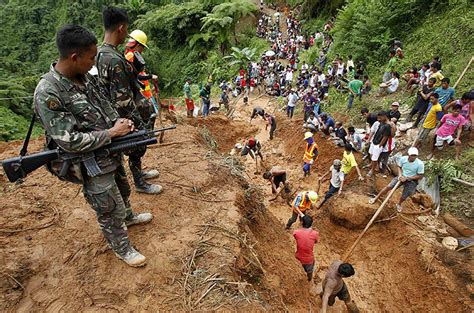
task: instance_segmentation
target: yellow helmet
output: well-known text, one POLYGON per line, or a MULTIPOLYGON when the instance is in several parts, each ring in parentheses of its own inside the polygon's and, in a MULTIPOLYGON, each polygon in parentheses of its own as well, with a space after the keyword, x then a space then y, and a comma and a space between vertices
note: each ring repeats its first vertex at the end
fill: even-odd
POLYGON ((318 194, 317 193, 313 191, 309 191, 308 193, 308 197, 311 202, 311 203, 315 203, 316 202, 318 198, 318 194))
POLYGON ((305 140, 313 136, 313 133, 312 133, 308 131, 309 132, 305 132, 304 136, 304 140, 305 140))
POLYGON ((143 31, 136 29, 138 30, 133 30, 129 35, 129 36, 140 44, 148 48, 147 43, 147 36, 143 31))

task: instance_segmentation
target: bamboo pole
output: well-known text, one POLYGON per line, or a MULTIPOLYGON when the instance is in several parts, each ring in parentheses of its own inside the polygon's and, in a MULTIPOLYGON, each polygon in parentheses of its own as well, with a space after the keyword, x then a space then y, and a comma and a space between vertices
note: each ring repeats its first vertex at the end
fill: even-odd
POLYGON ((362 232, 353 244, 345 254, 342 261, 346 262, 352 252, 357 245, 360 241, 366 232, 370 227, 388 202, 389 199, 391 198, 395 191, 399 186, 401 182, 399 180, 394 187, 390 192, 381 205, 375 213, 362 232))
POLYGON ((461 80, 465 74, 467 70, 470 66, 474 59, 474 55, 473 58, 472 56, 469 62, 465 68, 456 82, 453 87, 453 88, 457 88, 456 87, 461 80))

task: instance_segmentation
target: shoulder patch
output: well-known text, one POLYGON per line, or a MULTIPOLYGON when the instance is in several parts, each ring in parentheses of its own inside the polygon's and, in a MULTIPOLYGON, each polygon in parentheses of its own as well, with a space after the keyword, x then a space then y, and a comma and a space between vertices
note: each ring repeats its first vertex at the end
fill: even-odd
POLYGON ((56 110, 60 108, 60 104, 58 100, 56 99, 49 99, 47 102, 47 107, 51 110, 56 110))

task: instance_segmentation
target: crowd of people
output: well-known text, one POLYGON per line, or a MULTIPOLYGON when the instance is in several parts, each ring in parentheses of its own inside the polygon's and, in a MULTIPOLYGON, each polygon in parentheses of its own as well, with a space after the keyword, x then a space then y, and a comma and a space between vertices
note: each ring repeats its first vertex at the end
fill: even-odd
MULTIPOLYGON (((462 131, 471 129, 473 114, 473 91, 464 93, 460 99, 455 99, 455 90, 450 85, 450 79, 442 74, 440 58, 435 56, 430 63, 424 64, 419 68, 413 67, 401 76, 398 71, 400 60, 404 58, 401 41, 396 40, 392 43, 386 68, 376 96, 383 96, 400 92, 417 92, 416 101, 407 117, 403 121, 399 101, 394 101, 389 109, 374 113, 363 107, 360 112, 366 123, 364 129, 357 129, 353 126, 345 127, 342 121, 336 121, 328 112, 322 112, 321 102, 328 96, 329 87, 348 93, 347 112, 352 109, 354 100, 373 92, 372 82, 368 75, 363 61, 355 62, 350 54, 345 58, 337 54, 332 62, 327 61, 327 54, 332 45, 332 38, 327 32, 332 28, 332 21, 326 24, 323 31, 305 36, 301 34, 301 23, 290 14, 286 15, 287 34, 283 34, 281 25, 283 17, 279 11, 273 16, 263 14, 258 22, 257 35, 268 40, 272 49, 263 56, 259 63, 249 64, 249 80, 255 80, 255 84, 263 84, 268 96, 286 98, 286 114, 289 119, 293 118, 297 107, 302 103, 304 141, 305 147, 303 158, 303 177, 309 176, 313 165, 320 154, 313 134, 320 131, 321 136, 333 140, 335 144, 344 147, 343 157, 334 160, 332 166, 319 179, 319 184, 329 178, 329 187, 323 198, 312 190, 298 192, 291 203, 292 214, 286 225, 287 230, 300 218, 302 227, 293 233, 297 243, 296 256, 310 280, 314 269, 313 247, 319 241, 319 233, 311 228, 313 219, 306 213, 312 208, 321 209, 329 199, 342 193, 347 175, 355 168, 360 180, 365 180, 354 154, 360 153, 369 162, 367 176, 379 175, 386 178, 390 170, 395 177, 374 197, 368 200, 371 205, 394 188, 404 187, 396 206, 397 211, 402 213, 404 201, 416 193, 418 182, 424 177, 424 163, 419 157, 421 145, 428 140, 430 131, 435 128, 435 135, 432 141, 430 159, 436 150, 448 146, 456 146, 456 159, 460 156, 462 131), (388 164, 391 154, 396 148, 397 125, 401 122, 413 122, 413 128, 421 126, 416 140, 404 155, 395 160, 396 170, 392 171, 388 164), (318 58, 309 63, 298 61, 300 52, 313 46, 317 40, 321 48, 318 58)), ((350 277, 345 271, 355 273, 351 265, 338 260, 331 265, 323 284, 323 308, 333 304, 336 296, 345 302, 350 312, 357 312, 355 305, 351 300, 347 288, 342 281, 342 277, 350 277), (337 277, 338 287, 330 290, 328 280, 333 276, 337 277)), ((262 176, 271 182, 274 199, 283 192, 290 194, 287 171, 281 167, 274 167, 262 176)), ((259 112, 265 118, 271 116, 258 107, 251 119, 259 112)), ((258 143, 255 147, 261 157, 262 144, 258 143)))
MULTIPOLYGON (((346 129, 342 121, 336 121, 328 112, 322 112, 321 103, 327 96, 330 87, 348 92, 347 110, 351 110, 354 100, 371 92, 372 85, 362 61, 355 62, 350 54, 347 58, 337 55, 332 62, 327 62, 327 54, 332 45, 332 39, 329 34, 333 21, 327 22, 323 31, 303 35, 300 21, 290 12, 282 13, 278 10, 272 17, 262 13, 257 25, 257 35, 270 41, 271 47, 256 64, 251 62, 240 70, 234 81, 221 83, 220 103, 229 109, 229 93, 236 97, 242 93, 245 104, 252 90, 263 87, 268 96, 286 97, 286 113, 289 120, 295 116, 295 108, 302 102, 303 120, 301 145, 305 146, 302 158, 302 177, 309 177, 314 171, 314 166, 321 154, 329 151, 320 151, 314 136, 318 131, 325 138, 344 148, 343 153, 318 180, 320 185, 325 179, 329 179, 328 189, 323 198, 314 190, 299 191, 292 195, 288 182, 288 172, 283 166, 275 166, 263 173, 263 178, 269 181, 274 199, 284 193, 292 211, 285 228, 289 230, 300 217, 302 227, 292 233, 297 243, 296 257, 301 263, 309 281, 312 280, 315 263, 313 249, 319 238, 319 233, 311 228, 313 221, 308 213, 311 208, 321 209, 331 197, 338 197, 347 185, 346 178, 355 167, 359 180, 365 180, 354 154, 363 153, 371 162, 367 176, 372 176, 379 172, 385 177, 389 158, 396 145, 395 136, 400 119, 399 102, 393 102, 389 110, 373 113, 362 107, 361 114, 366 121, 366 135, 351 126, 346 129), (321 47, 318 58, 308 64, 299 60, 300 53, 316 44, 321 47)), ((147 35, 138 29, 128 34, 129 19, 126 10, 109 6, 103 11, 104 31, 103 44, 97 50, 97 39, 90 31, 78 25, 66 25, 57 32, 56 41, 59 59, 41 79, 35 91, 34 100, 35 110, 46 132, 47 144, 50 149, 60 148, 71 153, 85 154, 110 144, 113 138, 121 137, 137 129, 148 130, 153 128, 157 98, 150 83, 155 84, 157 75, 146 74, 145 63, 141 54, 147 46, 147 35), (128 38, 126 48, 123 53, 116 48, 128 38), (96 62, 97 67, 95 76, 88 73, 96 62)), ((404 201, 416 192, 417 183, 424 176, 424 162, 418 158, 419 149, 434 130, 432 153, 446 146, 456 146, 456 158, 461 154, 461 134, 472 127, 473 103, 473 91, 467 92, 457 99, 449 78, 443 76, 440 58, 434 57, 432 62, 409 70, 401 78, 406 82, 405 91, 417 93, 416 103, 407 118, 409 122, 416 116, 414 127, 421 125, 417 140, 397 162, 397 169, 391 182, 368 202, 373 204, 391 189, 403 186, 403 190, 396 209, 402 213, 404 201)), ((130 266, 144 266, 147 259, 130 244, 127 226, 149 222, 154 217, 149 213, 133 212, 130 200, 130 188, 121 155, 97 155, 98 174, 85 173, 76 163, 66 166, 67 172, 62 179, 82 183, 85 198, 96 212, 100 228, 108 244, 118 257, 130 266)), ((343 279, 356 274, 351 264, 336 260, 330 265, 323 283, 323 311, 338 298, 344 301, 351 312, 358 312, 343 279)), ((129 152, 129 165, 137 192, 157 195, 163 191, 160 185, 147 183, 148 179, 160 176, 157 170, 143 171, 142 161, 147 149, 141 148, 129 152)), ((394 41, 379 94, 394 93, 400 89, 400 75, 396 70, 398 60, 404 57, 400 42, 394 41)), ((263 162, 262 143, 255 138, 249 138, 244 144, 235 146, 242 157, 249 155, 255 160, 258 173, 258 159, 263 162)), ((276 118, 260 107, 254 107, 250 119, 264 118, 271 141, 277 128, 276 118)), ((204 118, 211 112, 211 82, 201 85, 199 93, 204 118)), ((183 87, 187 116, 196 117, 196 105, 192 99, 191 81, 188 77, 183 87)), ((51 164, 56 167, 64 168, 63 164, 51 164)))

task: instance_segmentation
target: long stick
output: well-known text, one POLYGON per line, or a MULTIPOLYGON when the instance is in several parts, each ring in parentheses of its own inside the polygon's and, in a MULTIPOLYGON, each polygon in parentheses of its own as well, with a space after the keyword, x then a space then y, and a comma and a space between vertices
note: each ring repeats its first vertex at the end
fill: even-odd
POLYGON ((388 201, 399 186, 401 182, 399 180, 394 187, 385 199, 366 226, 362 233, 361 233, 353 244, 345 254, 343 258, 344 263, 348 258, 363 236, 370 227, 388 202, 388 201))
POLYGON ((456 87, 461 80, 464 75, 474 59, 474 55, 470 60, 468 64, 465 68, 456 82, 453 87, 453 88, 457 88, 456 87))

